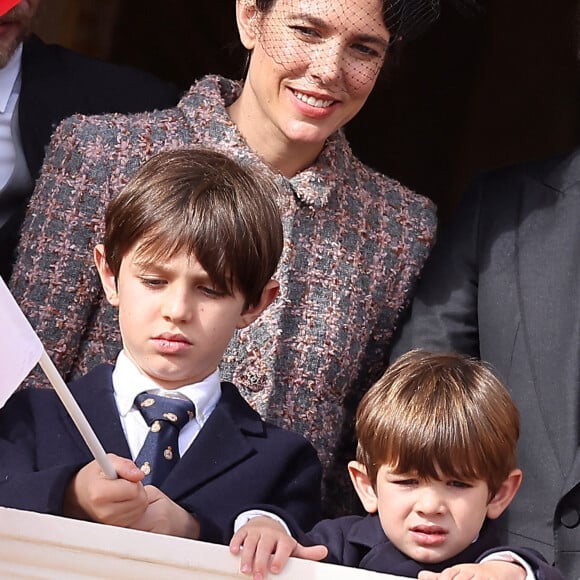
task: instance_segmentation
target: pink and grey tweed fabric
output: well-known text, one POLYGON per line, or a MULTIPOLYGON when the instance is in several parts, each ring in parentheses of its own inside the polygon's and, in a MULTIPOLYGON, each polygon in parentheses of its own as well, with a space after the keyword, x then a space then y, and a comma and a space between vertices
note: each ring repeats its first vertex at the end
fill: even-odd
MULTIPOLYGON (((361 163, 352 153, 342 132, 332 134, 315 164, 290 179, 276 175, 284 190, 279 202, 285 229, 285 248, 277 275, 282 295, 253 325, 237 334, 225 355, 221 378, 234 381, 244 396, 266 419, 304 434, 315 446, 325 469, 323 496, 327 515, 351 510, 352 494, 345 465, 354 452, 353 416, 360 397, 383 370, 389 346, 397 321, 408 303, 423 264, 435 239, 436 217, 431 202, 361 163)), ((140 164, 161 150, 201 145, 215 148, 264 171, 271 171, 248 146, 224 108, 235 100, 241 90, 238 83, 210 75, 193 86, 175 109, 130 115, 74 116, 64 121, 53 136, 23 230, 18 259, 12 282, 13 291, 66 379, 73 378, 104 361, 113 361, 121 346, 114 310, 104 300, 92 258, 93 246, 102 241, 104 210, 140 164)), ((42 378, 36 374, 26 385, 41 385, 42 378)))

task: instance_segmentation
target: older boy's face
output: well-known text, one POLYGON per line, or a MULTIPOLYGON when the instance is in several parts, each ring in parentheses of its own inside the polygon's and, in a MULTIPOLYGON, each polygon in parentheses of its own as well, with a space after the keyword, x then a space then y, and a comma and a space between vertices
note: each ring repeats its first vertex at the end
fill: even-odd
POLYGON ((139 368, 163 388, 170 389, 201 381, 216 369, 236 328, 245 326, 248 322, 244 317, 244 297, 238 293, 233 296, 226 295, 215 287, 207 273, 195 258, 180 254, 157 265, 146 265, 135 259, 134 249, 123 258, 115 290, 105 286, 109 302, 119 308, 119 321, 124 350, 139 368))
POLYGON ((376 487, 377 508, 383 529, 388 537, 398 549, 416 561, 427 563, 438 563, 455 556, 471 544, 477 537, 488 512, 489 490, 487 483, 481 480, 467 482, 443 477, 441 481, 431 480, 420 480, 413 474, 395 474, 384 464, 378 471, 376 487))

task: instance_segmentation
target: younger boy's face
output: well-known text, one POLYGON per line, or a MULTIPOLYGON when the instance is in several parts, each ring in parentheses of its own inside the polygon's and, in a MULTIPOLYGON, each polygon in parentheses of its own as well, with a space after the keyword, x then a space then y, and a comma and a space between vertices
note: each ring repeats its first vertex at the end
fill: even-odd
POLYGON ((203 380, 216 369, 236 328, 244 327, 254 319, 251 309, 244 312, 244 297, 239 293, 230 296, 217 289, 202 266, 195 257, 181 253, 159 264, 146 264, 136 258, 134 248, 123 258, 116 282, 104 258, 104 251, 100 245, 94 253, 107 298, 111 304, 119 308, 119 323, 125 352, 141 370, 163 388, 172 389, 203 380), (103 254, 99 260, 99 250, 103 254))
POLYGON ((489 489, 487 483, 481 480, 467 482, 443 477, 441 481, 433 480, 422 480, 413 474, 396 474, 384 465, 379 468, 376 486, 377 508, 382 527, 388 537, 398 549, 416 561, 427 563, 438 563, 455 556, 471 544, 477 537, 487 514, 489 498, 489 489))
POLYGON ((378 470, 376 483, 373 487, 363 464, 352 460, 349 464, 349 472, 357 493, 367 512, 378 514, 384 532, 394 545, 413 560, 424 563, 439 563, 457 555, 471 544, 477 537, 486 517, 494 519, 500 516, 516 493, 521 481, 521 470, 513 469, 490 501, 488 484, 484 480, 462 481, 441 475, 439 480, 419 479, 415 473, 405 474, 396 473, 389 465, 382 465, 378 470))

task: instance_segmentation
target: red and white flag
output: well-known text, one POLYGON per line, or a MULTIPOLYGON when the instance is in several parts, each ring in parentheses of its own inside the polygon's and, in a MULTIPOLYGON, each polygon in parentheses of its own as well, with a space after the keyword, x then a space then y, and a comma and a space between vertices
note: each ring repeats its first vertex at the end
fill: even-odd
POLYGON ((42 343, 18 305, 4 281, 0 277, 0 409, 38 362, 43 352, 42 343))

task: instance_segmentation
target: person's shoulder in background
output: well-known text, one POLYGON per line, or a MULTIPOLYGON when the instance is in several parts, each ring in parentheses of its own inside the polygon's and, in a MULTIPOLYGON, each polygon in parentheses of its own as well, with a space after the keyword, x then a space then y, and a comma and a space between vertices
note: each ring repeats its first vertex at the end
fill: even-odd
POLYGON ((115 64, 82 55, 58 45, 47 44, 33 34, 24 43, 22 62, 22 79, 19 108, 22 143, 31 175, 36 180, 40 171, 46 147, 55 128, 64 119, 77 113, 92 115, 107 113, 132 113, 174 107, 179 100, 180 92, 176 85, 162 80, 147 72, 134 68, 115 64))
POLYGON ((24 42, 23 57, 23 83, 26 87, 27 82, 43 84, 47 93, 62 92, 65 87, 71 94, 69 101, 75 95, 84 94, 85 101, 78 103, 79 110, 72 110, 70 114, 81 112, 85 114, 96 114, 108 112, 133 112, 170 107, 176 104, 180 95, 180 90, 172 83, 162 80, 147 72, 133 67, 116 64, 81 54, 55 44, 46 44, 38 36, 32 35, 24 42))

